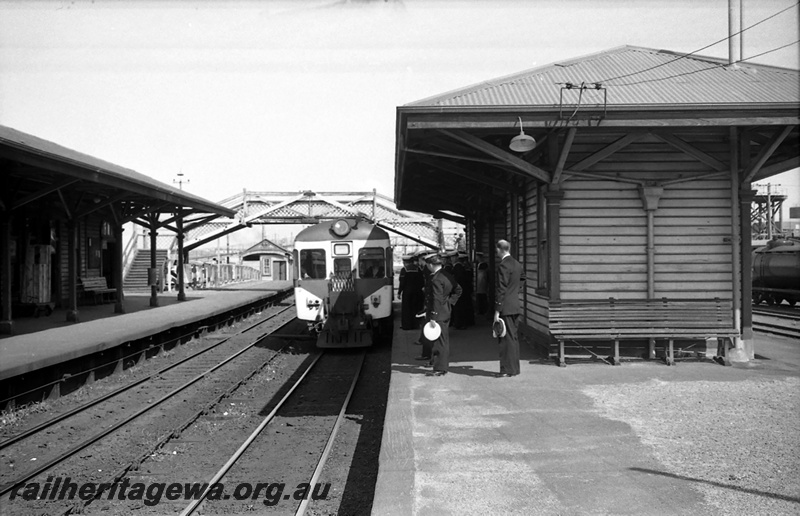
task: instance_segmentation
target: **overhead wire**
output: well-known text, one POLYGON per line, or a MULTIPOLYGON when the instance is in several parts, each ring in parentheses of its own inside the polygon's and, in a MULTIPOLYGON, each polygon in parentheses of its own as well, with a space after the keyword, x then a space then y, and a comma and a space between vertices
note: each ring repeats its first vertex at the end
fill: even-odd
MULTIPOLYGON (((665 77, 656 78, 626 83, 621 83, 614 85, 619 87, 624 86, 629 86, 647 83, 657 82, 693 74, 729 66, 731 65, 727 63, 720 63, 704 68, 665 77)), ((800 43, 800 39, 795 41, 749 57, 748 58, 737 61, 737 63, 749 61, 756 58, 782 49, 796 44, 800 43)))
POLYGON ((708 48, 728 40, 733 37, 741 34, 799 5, 800 5, 800 0, 766 18, 743 29, 736 33, 714 42, 687 54, 681 55, 673 59, 642 70, 605 79, 598 81, 592 81, 596 83, 604 83, 615 80, 628 77, 646 72, 669 64, 693 55, 708 48))

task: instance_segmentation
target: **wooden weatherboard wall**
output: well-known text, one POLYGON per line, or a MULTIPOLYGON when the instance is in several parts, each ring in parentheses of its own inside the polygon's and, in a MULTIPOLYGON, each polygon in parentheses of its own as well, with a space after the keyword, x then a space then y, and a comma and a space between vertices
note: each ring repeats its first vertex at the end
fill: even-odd
MULTIPOLYGON (((564 197, 561 208, 561 298, 565 300, 586 299, 644 299, 648 298, 647 277, 647 219, 638 185, 609 181, 576 180, 563 183, 564 197)), ((732 298, 729 181, 690 181, 665 187, 654 215, 654 297, 685 298, 732 298)))
POLYGON ((728 147, 722 136, 692 134, 693 143, 702 152, 703 162, 670 144, 677 136, 648 133, 634 134, 594 134, 581 137, 579 132, 560 188, 564 193, 560 213, 560 298, 566 300, 616 298, 620 299, 673 298, 732 298, 732 272, 731 215, 732 211, 730 174, 724 167, 728 147), (595 160, 604 151, 603 159, 595 160))

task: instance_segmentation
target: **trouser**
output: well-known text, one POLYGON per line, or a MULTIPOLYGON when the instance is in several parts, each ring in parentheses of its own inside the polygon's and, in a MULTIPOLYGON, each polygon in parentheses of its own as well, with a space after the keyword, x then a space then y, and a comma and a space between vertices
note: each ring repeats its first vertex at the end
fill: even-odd
POLYGON ((486 314, 488 307, 488 298, 487 294, 483 293, 477 293, 476 297, 478 308, 478 315, 482 315, 486 314))
POLYGON ((511 315, 500 315, 506 326, 506 335, 498 339, 499 343, 500 373, 515 375, 520 373, 520 359, 518 335, 518 328, 519 314, 511 315))
POLYGON ((448 371, 449 365, 449 321, 445 320, 446 321, 437 321, 441 328, 441 335, 433 344, 432 352, 433 370, 438 371, 448 371))
POLYGON ((431 359, 432 355, 432 351, 433 343, 424 336, 424 331, 425 323, 423 323, 420 328, 419 341, 422 345, 422 349, 421 356, 431 359))

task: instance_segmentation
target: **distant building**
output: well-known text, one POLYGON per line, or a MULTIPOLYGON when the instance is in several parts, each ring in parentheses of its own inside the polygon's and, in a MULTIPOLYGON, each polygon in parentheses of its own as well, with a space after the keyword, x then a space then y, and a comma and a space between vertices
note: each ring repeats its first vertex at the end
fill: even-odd
POLYGON ((264 280, 277 281, 293 279, 289 277, 291 266, 291 252, 267 239, 263 239, 262 241, 246 250, 242 254, 242 263, 247 265, 247 262, 258 261, 259 263, 258 269, 261 271, 261 277, 264 280))

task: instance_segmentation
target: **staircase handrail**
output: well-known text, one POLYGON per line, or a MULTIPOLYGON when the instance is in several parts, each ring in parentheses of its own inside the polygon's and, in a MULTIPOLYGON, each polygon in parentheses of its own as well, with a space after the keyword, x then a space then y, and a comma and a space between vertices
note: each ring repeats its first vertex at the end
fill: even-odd
POLYGON ((138 236, 135 230, 128 233, 130 235, 127 243, 123 251, 123 278, 127 277, 128 274, 138 252, 138 236))

